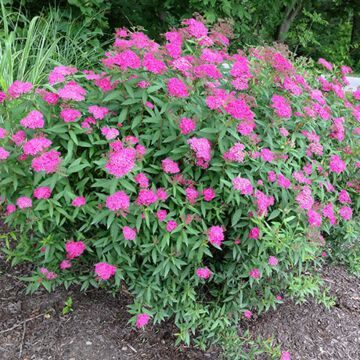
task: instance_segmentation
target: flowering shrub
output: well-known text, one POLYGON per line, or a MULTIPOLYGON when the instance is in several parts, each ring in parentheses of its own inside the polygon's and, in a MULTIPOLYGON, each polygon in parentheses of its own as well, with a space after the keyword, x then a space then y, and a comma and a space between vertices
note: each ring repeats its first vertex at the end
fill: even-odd
POLYGON ((35 90, 31 84, 18 81, 0 95, 4 122, 0 132, 0 193, 7 223, 18 227, 21 233, 16 249, 9 248, 6 252, 18 259, 32 261, 37 267, 32 278, 31 290, 42 284, 49 290, 58 284, 81 284, 83 288, 102 285, 115 289, 126 288, 135 296, 130 310, 138 327, 173 316, 179 329, 179 339, 188 342, 190 334, 201 328, 206 337, 214 337, 241 316, 248 318, 254 313, 266 310, 280 302, 292 277, 314 262, 322 262, 321 254, 330 247, 323 235, 355 221, 359 206, 359 176, 360 92, 344 93, 346 68, 320 62, 326 69, 299 68, 275 48, 254 48, 231 55, 226 51, 230 41, 221 33, 211 32, 199 21, 191 19, 184 21, 182 29, 165 33, 166 43, 162 47, 142 33, 131 33, 125 29, 117 30, 114 45, 105 55, 102 71, 96 72, 58 66, 49 74, 49 85, 35 90))

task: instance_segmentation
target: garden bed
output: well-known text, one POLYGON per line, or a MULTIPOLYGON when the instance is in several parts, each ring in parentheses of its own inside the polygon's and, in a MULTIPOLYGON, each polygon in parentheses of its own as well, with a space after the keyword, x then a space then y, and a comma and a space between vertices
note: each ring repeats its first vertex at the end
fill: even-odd
MULTIPOLYGON (((75 288, 68 291, 58 289, 50 294, 42 290, 33 295, 24 295, 24 285, 18 278, 28 274, 29 268, 23 265, 12 269, 2 260, 0 267, 0 356, 1 360, 28 359, 96 360, 157 359, 193 359, 218 359, 218 352, 214 350, 206 353, 190 348, 183 347, 177 350, 174 346, 174 334, 177 330, 169 323, 158 326, 149 327, 144 331, 133 330, 128 324, 129 316, 126 306, 132 301, 126 294, 113 298, 104 291, 95 289, 82 294, 75 288), (65 301, 70 295, 73 300, 73 312, 63 317, 62 312, 65 301)), ((277 311, 272 311, 241 325, 243 331, 248 327, 254 334, 265 338, 273 336, 282 348, 290 352, 293 359, 332 359, 356 359, 360 351, 360 280, 347 273, 343 267, 326 267, 322 273, 324 280, 331 288, 331 293, 337 297, 336 305, 328 312, 323 306, 310 302, 301 306, 287 300, 277 311)))

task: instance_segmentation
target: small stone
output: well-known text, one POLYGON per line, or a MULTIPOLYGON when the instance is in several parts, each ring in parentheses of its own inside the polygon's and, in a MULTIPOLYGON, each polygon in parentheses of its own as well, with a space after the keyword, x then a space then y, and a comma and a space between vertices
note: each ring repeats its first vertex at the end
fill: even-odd
POLYGON ((92 342, 90 341, 86 341, 86 345, 92 345, 92 342))
POLYGON ((123 351, 127 351, 127 347, 125 346, 123 346, 121 350, 123 351))

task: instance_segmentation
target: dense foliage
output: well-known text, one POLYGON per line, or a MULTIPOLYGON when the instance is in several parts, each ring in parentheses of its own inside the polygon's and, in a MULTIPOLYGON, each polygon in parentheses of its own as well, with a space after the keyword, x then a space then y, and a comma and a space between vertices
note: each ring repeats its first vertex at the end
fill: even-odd
POLYGON ((344 93, 344 75, 352 71, 347 67, 337 67, 320 58, 320 69, 295 64, 281 48, 258 47, 228 55, 228 38, 217 30, 210 31, 199 21, 191 19, 183 22, 183 27, 166 33, 164 47, 152 41, 144 33, 118 29, 114 44, 102 60, 103 68, 97 72, 62 66, 54 67, 44 88, 36 88, 29 82, 16 81, 1 93, 0 164, 0 193, 7 223, 20 229, 15 249, 9 242, 7 252, 12 261, 29 260, 36 266, 29 289, 34 290, 41 285, 51 289, 58 285, 106 286, 114 290, 124 289, 132 293, 135 301, 130 310, 138 327, 174 316, 181 340, 189 342, 190 334, 200 329, 204 338, 215 338, 241 316, 250 317, 279 303, 289 286, 299 282, 302 271, 310 265, 321 263, 331 245, 323 237, 335 227, 341 232, 355 226, 359 208, 359 176, 360 92, 344 93))

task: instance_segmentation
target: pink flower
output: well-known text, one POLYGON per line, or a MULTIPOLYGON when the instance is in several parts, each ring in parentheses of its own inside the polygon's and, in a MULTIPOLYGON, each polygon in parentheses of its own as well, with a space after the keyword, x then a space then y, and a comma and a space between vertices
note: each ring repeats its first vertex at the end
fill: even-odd
POLYGON ((190 147, 195 153, 197 164, 198 165, 205 168, 209 165, 207 164, 211 159, 211 144, 209 140, 205 138, 198 138, 194 137, 186 141, 190 145, 190 147))
POLYGON ((347 191, 345 190, 341 190, 339 194, 339 202, 342 203, 349 203, 351 204, 352 202, 350 197, 347 191))
POLYGON ((116 266, 111 265, 105 262, 100 262, 95 265, 95 273, 103 280, 108 280, 111 276, 115 275, 115 274, 117 270, 116 266))
POLYGON ((340 208, 339 213, 342 218, 347 221, 351 219, 352 215, 352 210, 351 208, 346 206, 347 207, 344 207, 340 208))
POLYGON ((6 137, 7 133, 7 131, 3 128, 0 127, 0 139, 4 139, 6 137))
POLYGON ((70 108, 65 108, 60 112, 60 116, 64 121, 65 123, 74 122, 80 118, 81 116, 81 112, 78 110, 70 108))
POLYGON ((256 202, 258 209, 257 211, 258 215, 267 215, 268 211, 268 208, 273 205, 274 205, 274 201, 275 201, 273 196, 268 196, 259 190, 255 193, 256 202))
POLYGON ((72 205, 72 206, 76 207, 80 207, 86 204, 86 198, 82 196, 79 196, 74 199, 73 198, 72 205))
POLYGON ((322 222, 322 219, 321 214, 320 214, 315 211, 311 209, 310 209, 307 214, 308 215, 308 219, 310 226, 316 227, 320 227, 322 222))
POLYGON ((333 67, 331 63, 322 58, 319 58, 318 63, 319 64, 321 65, 328 70, 331 71, 333 70, 333 67))
POLYGON ((145 106, 151 109, 155 108, 154 107, 154 106, 151 102, 147 101, 146 100, 145 106))
POLYGON ((78 257, 84 252, 86 248, 85 244, 81 241, 76 242, 74 241, 68 241, 65 246, 65 247, 67 254, 67 259, 72 259, 78 257))
POLYGON ((215 189, 209 188, 205 188, 207 189, 203 189, 202 194, 204 198, 204 200, 208 202, 215 198, 216 194, 214 190, 215 189))
POLYGON ((248 179, 239 177, 237 177, 233 179, 232 182, 234 189, 238 190, 240 191, 242 195, 251 195, 253 192, 253 188, 251 183, 248 179))
POLYGON ((102 135, 104 135, 107 140, 111 140, 117 138, 115 137, 119 136, 119 132, 116 128, 112 128, 108 127, 104 126, 106 127, 102 127, 101 130, 102 135))
POLYGON ((192 18, 193 19, 187 19, 182 22, 182 24, 189 26, 186 29, 190 35, 198 39, 204 37, 208 34, 208 30, 204 24, 203 23, 192 18))
POLYGON ((179 124, 179 126, 181 134, 186 135, 190 133, 196 129, 196 124, 194 120, 187 118, 181 118, 179 124))
POLYGON ((272 99, 272 103, 271 107, 275 109, 277 116, 281 118, 288 119, 292 116, 292 111, 291 107, 285 98, 279 95, 273 95, 271 101, 272 99))
POLYGON ((278 177, 278 185, 281 187, 285 189, 289 189, 291 186, 291 181, 285 177, 281 174, 279 174, 278 177))
POLYGON ((27 93, 31 91, 33 87, 32 83, 28 82, 22 82, 18 80, 17 80, 9 87, 8 91, 9 95, 13 98, 17 98, 21 96, 23 94, 27 93))
POLYGON ((106 206, 109 210, 114 211, 127 211, 130 205, 130 200, 128 196, 125 192, 121 191, 118 191, 111 195, 106 198, 106 206))
POLYGON ((291 360, 291 358, 290 353, 286 351, 282 351, 281 355, 281 359, 279 360, 291 360))
POLYGON ((163 221, 164 221, 167 215, 167 210, 158 210, 157 212, 157 216, 158 220, 162 222, 163 221))
POLYGON ((136 320, 136 326, 137 328, 141 328, 147 325, 150 319, 150 316, 148 314, 144 313, 142 314, 138 314, 136 320))
POLYGON ((174 161, 170 159, 166 159, 162 160, 162 168, 165 173, 174 174, 180 172, 180 170, 178 164, 174 161))
POLYGON ((10 156, 10 152, 9 152, 2 147, 0 145, 0 162, 1 160, 5 160, 10 156))
POLYGON ((170 96, 179 97, 177 98, 188 97, 189 95, 186 86, 180 79, 176 78, 170 78, 167 84, 167 89, 169 93, 170 96))
POLYGON ((123 231, 123 235, 126 241, 127 240, 135 240, 136 236, 136 230, 131 228, 127 226, 124 226, 122 230, 123 231))
POLYGON ((244 317, 248 319, 251 319, 253 315, 253 313, 249 310, 245 310, 244 313, 244 317))
POLYGON ((253 268, 249 273, 249 275, 251 278, 258 279, 261 277, 261 273, 259 269, 255 268, 253 268))
POLYGON ((255 240, 259 239, 260 235, 260 229, 257 227, 255 227, 251 229, 249 233, 248 237, 252 239, 257 239, 255 240))
POLYGON ((35 155, 43 151, 52 145, 52 141, 44 137, 37 137, 39 138, 34 138, 26 142, 23 147, 23 151, 25 155, 35 155))
POLYGON ((208 231, 208 239, 210 243, 219 247, 220 247, 222 242, 224 239, 224 234, 223 230, 221 226, 212 226, 208 231))
POLYGON ((136 154, 136 150, 132 148, 123 148, 109 154, 109 158, 107 163, 105 167, 108 172, 118 178, 122 177, 128 173, 134 168, 135 164, 136 154))
POLYGON ((196 275, 200 278, 204 279, 208 279, 212 274, 212 272, 206 267, 204 268, 198 268, 196 271, 196 275))
POLYGON ((268 264, 271 266, 277 266, 278 264, 278 259, 276 257, 272 256, 270 256, 268 260, 268 264))
POLYGON ((7 97, 5 92, 1 91, 0 92, 0 103, 3 103, 5 101, 6 97, 7 97))
POLYGON ((59 266, 60 269, 63 270, 70 268, 71 268, 72 265, 70 261, 68 260, 65 260, 61 261, 61 262, 59 266))
POLYGON ((32 206, 32 202, 31 198, 29 198, 24 196, 17 199, 16 204, 20 209, 31 208, 32 206))
POLYGON ((148 188, 149 186, 149 180, 144 173, 138 173, 134 178, 135 182, 142 188, 148 188))
POLYGON ((35 189, 33 195, 36 199, 46 199, 50 198, 51 194, 51 189, 48 187, 39 187, 35 189))
POLYGON ((36 110, 33 110, 29 112, 29 114, 20 121, 20 124, 22 127, 32 129, 43 128, 45 123, 43 118, 43 114, 40 112, 36 110))
POLYGON ((168 197, 166 190, 162 188, 158 188, 156 194, 159 200, 162 201, 166 201, 166 200, 168 197))
POLYGON ((65 100, 82 101, 85 99, 86 92, 87 91, 75 82, 74 81, 70 81, 61 89, 58 90, 58 94, 61 99, 65 100))
POLYGON ((340 157, 336 155, 332 155, 330 159, 330 164, 329 164, 331 171, 332 171, 339 174, 339 173, 343 172, 346 168, 346 163, 343 161, 342 161, 340 157))
POLYGON ((190 204, 194 204, 196 201, 198 197, 198 191, 196 189, 192 188, 188 188, 184 191, 186 192, 186 198, 187 200, 190 204))
POLYGON ((53 173, 56 172, 61 162, 60 153, 54 150, 52 150, 44 153, 38 157, 34 158, 31 165, 35 172, 38 172, 43 171, 47 174, 53 173))
POLYGON ((154 57, 153 54, 149 53, 145 53, 143 59, 143 65, 145 69, 152 73, 157 74, 161 74, 165 72, 166 70, 166 66, 164 62, 154 57))
POLYGON ((61 65, 60 66, 56 66, 51 72, 49 75, 48 80, 51 85, 53 85, 57 83, 60 83, 65 81, 65 76, 71 75, 76 73, 78 70, 74 67, 69 67, 61 65))
POLYGON ((55 280, 53 279, 57 278, 58 275, 56 273, 52 272, 49 271, 46 275, 45 274, 46 279, 51 280, 55 280))
POLYGON ((18 131, 13 135, 11 139, 15 144, 17 146, 19 146, 25 142, 26 138, 26 133, 24 131, 20 130, 21 131, 18 131))
POLYGON ((6 208, 6 210, 5 215, 8 216, 16 211, 16 206, 13 204, 8 204, 6 208))
POLYGON ((138 205, 148 206, 154 203, 158 200, 157 194, 152 190, 146 189, 141 189, 138 194, 138 197, 135 202, 138 205))
POLYGON ((314 203, 314 199, 313 199, 311 190, 308 186, 304 186, 300 193, 296 196, 296 200, 299 204, 302 209, 310 210, 314 203))
POLYGON ((109 113, 109 109, 105 107, 101 107, 96 105, 91 105, 93 106, 89 106, 88 109, 89 113, 91 113, 95 119, 102 119, 109 113))
POLYGON ((177 228, 177 222, 173 220, 170 220, 166 225, 166 230, 169 232, 171 232, 177 228))
POLYGON ((262 150, 261 148, 260 154, 261 158, 266 162, 270 162, 274 160, 274 155, 270 149, 264 148, 262 150))
POLYGON ((228 152, 225 152, 223 156, 226 161, 233 161, 239 163, 243 162, 245 157, 245 152, 242 151, 246 148, 245 147, 244 145, 240 143, 236 143, 230 148, 228 152))

